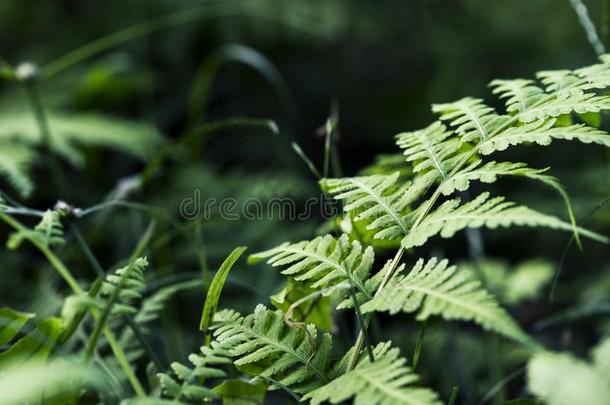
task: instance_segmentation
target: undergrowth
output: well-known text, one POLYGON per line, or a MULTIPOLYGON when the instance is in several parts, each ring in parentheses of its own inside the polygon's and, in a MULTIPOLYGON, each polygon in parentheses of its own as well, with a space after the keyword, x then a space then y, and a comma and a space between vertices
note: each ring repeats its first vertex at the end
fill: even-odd
MULTIPOLYGON (((176 220, 148 205, 129 198, 160 178, 164 166, 179 165, 193 141, 220 128, 260 128, 277 132, 277 126, 269 120, 240 119, 189 128, 177 141, 161 135, 150 126, 105 116, 47 111, 36 88, 41 78, 34 65, 4 66, 2 75, 28 91, 32 111, 0 115, 0 173, 10 189, 0 200, 0 219, 11 231, 6 240, 6 248, 45 258, 46 264, 36 264, 36 271, 55 271, 71 291, 60 296, 61 310, 43 316, 6 307, 0 310, 0 402, 5 403, 161 403, 197 403, 222 399, 226 403, 262 403, 266 396, 311 404, 353 402, 357 404, 454 404, 461 386, 438 385, 442 370, 426 369, 420 358, 426 345, 433 345, 423 332, 431 324, 452 339, 452 324, 463 322, 481 345, 491 342, 511 354, 510 365, 526 364, 526 388, 521 398, 530 402, 603 404, 610 396, 610 339, 602 337, 591 349, 589 359, 558 351, 543 328, 577 313, 561 313, 536 325, 524 325, 514 316, 520 304, 552 287, 553 270, 546 262, 528 261, 514 269, 477 255, 464 264, 425 248, 482 228, 498 230, 516 227, 544 228, 565 233, 581 250, 593 243, 607 244, 609 238, 584 226, 577 218, 568 193, 549 167, 535 168, 524 162, 507 161, 502 151, 520 147, 550 147, 557 142, 588 143, 610 148, 610 135, 600 128, 601 115, 610 108, 610 55, 603 55, 598 63, 574 70, 541 71, 535 79, 493 80, 490 91, 505 103, 500 110, 475 97, 431 106, 437 120, 424 128, 395 135, 397 153, 382 157, 354 177, 331 177, 332 149, 327 143, 327 158, 321 171, 294 145, 316 175, 321 173, 320 190, 342 204, 342 211, 305 240, 285 242, 249 256, 248 263, 264 267, 256 278, 278 271, 286 278, 285 288, 271 297, 263 296, 255 307, 239 312, 231 308, 232 299, 220 299, 233 267, 242 267, 245 247, 236 248, 212 276, 202 243, 191 229, 202 223, 176 220), (82 209, 61 201, 43 211, 20 204, 10 194, 26 200, 39 188, 31 174, 38 164, 48 168, 47 178, 57 184, 58 198, 70 187, 63 172, 86 165, 87 148, 114 148, 145 162, 141 172, 123 181, 102 203, 82 209), (96 252, 80 230, 85 226, 103 226, 108 210, 117 207, 146 214, 148 225, 141 224, 138 240, 120 263, 103 266, 103 251, 96 252), (171 334, 167 317, 180 311, 173 299, 187 290, 198 294, 187 305, 203 310, 198 330, 193 323, 189 334, 198 347, 187 356, 167 357, 162 340, 150 331, 159 323, 171 334), (552 190, 564 207, 566 220, 481 189, 506 177, 515 177, 517 186, 529 181, 552 190), (156 267, 157 259, 169 254, 167 242, 182 236, 204 271, 183 279, 171 276, 180 272, 156 267), (407 325, 412 336, 402 343, 385 333, 384 323, 397 319, 407 325), (76 252, 81 259, 65 261, 66 252, 76 252), (148 277, 149 272, 164 275, 166 279, 148 277)), ((238 233, 248 224, 234 223, 232 246, 242 243, 238 233)), ((338 123, 330 120, 325 135, 330 140, 338 123)))

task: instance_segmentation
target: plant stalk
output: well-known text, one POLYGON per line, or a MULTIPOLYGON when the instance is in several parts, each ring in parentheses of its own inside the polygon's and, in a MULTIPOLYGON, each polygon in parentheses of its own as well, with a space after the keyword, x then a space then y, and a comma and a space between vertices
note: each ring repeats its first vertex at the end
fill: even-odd
MULTIPOLYGON (((34 238, 28 237, 26 238, 46 257, 49 262, 65 281, 76 295, 85 295, 84 291, 80 286, 67 268, 59 258, 45 245, 34 238)), ((113 352, 118 361, 129 380, 136 394, 140 397, 145 397, 146 393, 136 376, 127 359, 124 352, 112 332, 108 327, 104 327, 103 332, 110 345, 113 352)), ((27 236, 28 229, 11 217, 0 211, 0 219, 16 230, 25 232, 27 236)), ((100 318, 99 312, 91 308, 91 312, 96 319, 100 318)))

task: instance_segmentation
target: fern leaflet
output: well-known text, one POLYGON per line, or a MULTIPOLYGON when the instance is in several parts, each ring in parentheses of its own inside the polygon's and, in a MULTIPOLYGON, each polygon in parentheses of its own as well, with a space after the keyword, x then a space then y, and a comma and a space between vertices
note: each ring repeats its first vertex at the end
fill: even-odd
POLYGON ((497 94, 502 99, 506 99, 506 108, 508 113, 517 113, 525 111, 534 105, 546 96, 543 90, 536 86, 532 80, 520 79, 506 80, 496 79, 491 82, 490 85, 493 94, 497 94))
POLYGON ((51 210, 44 211, 44 213, 40 222, 35 226, 33 230, 27 229, 17 231, 11 234, 7 242, 8 249, 17 249, 21 244, 24 239, 29 238, 35 239, 42 244, 49 247, 55 247, 63 245, 65 241, 63 237, 63 226, 60 219, 60 215, 57 211, 51 210))
MULTIPOLYGON (((485 226, 489 228, 506 227, 513 225, 535 227, 547 227, 553 229, 568 231, 573 231, 573 226, 555 217, 543 214, 524 206, 519 206, 506 200, 502 197, 489 198, 489 193, 482 193, 476 199, 461 205, 459 199, 450 200, 445 202, 427 216, 416 226, 412 227, 407 235, 402 241, 402 246, 406 248, 423 245, 429 238, 437 234, 444 238, 450 238, 457 232, 467 227, 476 228, 485 226)), ((608 239, 591 231, 577 227, 579 233, 592 239, 604 242, 608 239)))
POLYGON ((464 141, 469 142, 477 139, 484 140, 490 137, 495 129, 500 125, 507 121, 509 117, 497 115, 494 110, 483 103, 482 99, 476 99, 467 97, 452 103, 437 104, 433 105, 432 110, 436 113, 440 113, 440 119, 443 121, 449 121, 452 126, 456 128, 456 132, 461 136, 464 141))
POLYGON ((194 354, 189 355, 189 360, 193 366, 191 367, 175 362, 170 365, 176 377, 169 374, 161 373, 157 374, 162 390, 162 393, 166 396, 171 398, 175 401, 180 401, 183 397, 195 401, 203 401, 218 398, 218 394, 198 383, 201 379, 220 378, 225 377, 227 373, 215 367, 228 364, 231 364, 230 352, 239 341, 239 338, 229 338, 220 343, 218 342, 211 342, 210 346, 202 346, 200 349, 200 354, 194 354))
POLYGON ((285 325, 282 311, 271 311, 259 304, 254 313, 243 317, 233 311, 221 311, 216 314, 214 328, 214 334, 217 341, 222 342, 228 339, 237 339, 241 341, 231 352, 232 356, 237 358, 234 363, 237 367, 241 367, 245 372, 256 370, 255 375, 266 378, 270 378, 282 385, 290 388, 296 392, 307 392, 329 381, 326 372, 329 366, 331 358, 331 338, 329 334, 318 336, 315 327, 309 325, 304 329, 292 329, 285 325))
POLYGON ((595 143, 603 146, 610 147, 610 135, 603 131, 581 124, 577 124, 565 127, 554 127, 556 121, 552 119, 547 121, 538 121, 520 126, 515 127, 511 127, 495 136, 483 141, 477 146, 479 151, 485 156, 497 151, 502 151, 511 146, 517 145, 526 142, 532 142, 542 146, 550 145, 553 139, 576 140, 585 143, 595 143))
POLYGON ((418 131, 402 133, 396 136, 396 144, 403 149, 408 162, 416 162, 413 171, 416 173, 431 168, 437 171, 440 177, 444 180, 447 176, 447 166, 444 161, 455 153, 460 148, 461 144, 460 140, 454 138, 448 139, 453 134, 443 125, 437 122, 424 129, 418 131))
POLYGON ((414 387, 413 384, 417 382, 418 378, 406 364, 406 360, 400 356, 398 348, 390 348, 390 342, 378 344, 374 350, 375 361, 371 362, 367 356, 361 359, 354 369, 343 374, 329 383, 307 394, 304 398, 311 400, 311 404, 316 405, 328 401, 334 404, 338 404, 353 398, 355 404, 382 405, 402 404, 407 405, 441 405, 436 393, 426 388, 414 387))
POLYGON ((356 212, 355 221, 369 221, 367 229, 375 231, 374 238, 391 240, 398 239, 408 233, 408 222, 407 218, 411 212, 410 204, 428 187, 424 184, 416 184, 395 185, 400 173, 397 172, 391 175, 377 175, 336 179, 322 179, 321 184, 323 189, 332 195, 336 199, 345 201, 344 212, 356 212))
POLYGON ((373 248, 369 246, 364 250, 358 241, 349 241, 348 236, 344 234, 338 240, 329 235, 316 238, 311 241, 304 241, 294 244, 285 243, 275 248, 251 256, 248 262, 256 262, 265 258, 273 266, 287 266, 281 273, 293 277, 298 281, 302 281, 314 289, 326 289, 325 295, 333 294, 341 298, 353 287, 369 299, 372 297, 371 292, 365 283, 370 274, 374 258, 373 248))
POLYGON ((484 183, 494 183, 498 176, 519 176, 528 177, 533 179, 548 178, 547 181, 553 178, 549 176, 542 175, 548 169, 535 169, 527 167, 525 163, 498 162, 492 161, 488 162, 483 165, 481 160, 476 160, 462 170, 452 176, 440 185, 440 191, 445 195, 449 195, 456 191, 464 191, 468 189, 471 181, 477 180, 484 183))
POLYGON ((420 258, 406 276, 403 272, 398 272, 375 298, 362 306, 362 312, 387 311, 393 314, 399 312, 417 312, 417 320, 425 320, 432 315, 440 315, 445 319, 472 320, 484 328, 504 335, 524 344, 535 347, 536 345, 499 305, 493 296, 483 289, 479 281, 474 278, 467 272, 459 272, 455 266, 448 267, 448 261, 433 259, 425 262, 420 258))

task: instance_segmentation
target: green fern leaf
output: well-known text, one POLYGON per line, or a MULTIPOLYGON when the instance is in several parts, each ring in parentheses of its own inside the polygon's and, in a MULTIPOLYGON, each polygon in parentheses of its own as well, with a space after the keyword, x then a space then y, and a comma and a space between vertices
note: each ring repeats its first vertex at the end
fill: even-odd
POLYGON ((449 195, 456 191, 464 191, 468 189, 471 181, 477 180, 484 183, 493 183, 497 180, 498 176, 519 176, 528 177, 534 179, 547 178, 551 179, 551 176, 544 176, 543 173, 548 169, 535 169, 527 167, 525 163, 498 162, 492 161, 488 162, 483 165, 481 160, 477 160, 449 178, 441 184, 440 191, 445 195, 449 195))
POLYGON ((448 320, 472 320, 487 330, 496 332, 520 342, 533 347, 537 346, 499 305, 494 297, 483 289, 479 281, 472 277, 469 272, 459 272, 455 266, 448 267, 448 261, 433 258, 425 263, 421 258, 406 276, 401 270, 394 276, 378 296, 362 306, 362 312, 386 311, 392 314, 399 312, 417 312, 417 319, 423 321, 434 315, 439 315, 448 320))
MULTIPOLYGON (((142 332, 146 334, 150 332, 150 328, 149 324, 158 319, 163 311, 166 307, 168 301, 177 293, 184 290, 196 288, 202 288, 202 280, 190 280, 168 286, 161 289, 149 297, 143 299, 133 319, 140 328, 142 332)), ((122 329, 119 339, 119 343, 124 350, 130 362, 134 362, 141 358, 146 352, 142 349, 142 344, 135 335, 133 329, 128 325, 122 329)), ((103 311, 103 301, 99 300, 94 306, 103 311)), ((72 297, 71 298, 83 299, 81 297, 72 297)), ((134 308, 136 306, 130 305, 134 308)))
POLYGON ((559 70, 551 70, 541 71, 536 74, 536 76, 542 83, 545 87, 546 92, 550 94, 557 93, 565 93, 582 94, 584 90, 580 87, 587 82, 573 72, 573 71, 565 69, 559 70))
POLYGON ((532 107, 520 113, 519 116, 520 121, 527 123, 537 120, 543 120, 547 118, 555 118, 561 115, 572 113, 577 113, 581 114, 600 111, 610 109, 610 97, 606 96, 599 96, 589 93, 564 92, 558 94, 548 101, 532 107))
POLYGON ((44 213, 40 222, 35 226, 33 230, 26 229, 12 233, 7 242, 8 248, 13 250, 18 248, 24 239, 28 238, 32 238, 49 247, 55 247, 63 245, 65 241, 63 237, 63 226, 60 220, 60 216, 58 212, 53 210, 47 210, 44 213))
POLYGON ((506 99, 506 109, 508 113, 519 113, 527 110, 541 100, 546 96, 543 90, 536 86, 532 80, 521 79, 505 80, 496 79, 491 82, 490 85, 493 94, 497 94, 502 99, 506 99))
POLYGON ((599 57, 601 63, 595 64, 577 69, 573 72, 578 76, 581 77, 584 81, 582 88, 586 90, 593 89, 603 89, 610 86, 610 55, 606 54, 599 57))
POLYGON ((226 373, 217 367, 231 363, 230 354, 235 345, 239 343, 239 338, 230 338, 220 342, 213 342, 208 346, 202 346, 200 349, 200 354, 194 354, 189 355, 189 360, 193 366, 187 366, 177 362, 172 363, 171 366, 174 375, 162 373, 157 374, 163 395, 171 398, 175 401, 179 401, 184 398, 199 402, 212 399, 218 398, 218 395, 211 389, 203 386, 198 382, 205 379, 226 377, 226 373))
POLYGON ((62 316, 67 319, 73 318, 88 309, 93 308, 103 311, 109 305, 113 305, 110 314, 115 317, 136 315, 139 311, 134 302, 141 300, 145 287, 144 276, 144 272, 148 266, 148 262, 146 258, 137 258, 132 264, 118 269, 113 273, 108 274, 102 283, 98 297, 91 293, 87 295, 72 295, 66 299, 62 311, 62 316), (111 302, 112 298, 116 293, 116 302, 111 302))
POLYGON ((413 170, 415 173, 423 171, 430 168, 434 169, 443 180, 447 177, 447 165, 444 161, 450 157, 460 148, 461 144, 460 140, 455 138, 451 138, 452 132, 439 122, 435 122, 423 130, 398 134, 396 137, 396 142, 399 147, 403 149, 408 162, 416 162, 413 170))
POLYGON ((318 336, 315 327, 309 325, 305 328, 289 328, 284 322, 284 314, 280 311, 270 311, 260 304, 253 313, 244 317, 233 311, 224 311, 218 312, 215 318, 214 333, 216 340, 222 343, 227 339, 237 339, 241 341, 231 352, 232 356, 237 358, 234 363, 239 368, 246 372, 260 377, 273 379, 283 386, 288 387, 297 392, 306 392, 328 382, 326 372, 329 366, 331 357, 331 338, 329 334, 318 336))
POLYGON ((133 306, 133 302, 141 300, 143 292, 145 288, 144 276, 144 272, 148 266, 148 262, 146 258, 137 258, 131 266, 126 266, 117 270, 112 274, 108 275, 103 283, 101 291, 101 296, 110 297, 118 291, 117 301, 112 308, 112 312, 113 316, 133 315, 137 313, 138 309, 133 306))
POLYGON ((610 147, 610 135, 603 131, 587 126, 580 124, 573 125, 565 127, 554 127, 555 120, 541 121, 510 128, 493 137, 483 141, 478 146, 478 150, 485 156, 497 151, 502 151, 511 146, 517 145, 526 142, 532 142, 542 146, 546 146, 550 144, 553 139, 576 140, 585 143, 595 143, 603 146, 610 147))
MULTIPOLYGON (((552 216, 543 214, 524 206, 519 206, 507 201, 502 197, 489 198, 489 193, 483 193, 475 199, 460 206, 460 199, 455 199, 444 202, 434 211, 428 215, 416 226, 412 227, 407 235, 402 241, 402 245, 406 248, 423 245, 429 238, 437 234, 444 238, 450 238, 457 232, 467 227, 476 228, 485 226, 489 228, 506 227, 513 225, 535 227, 547 227, 553 229, 568 231, 574 231, 573 225, 552 216)), ((579 233, 592 239, 604 242, 608 239, 591 231, 577 227, 579 233)))
POLYGON ((249 262, 253 263, 265 259, 273 266, 287 266, 281 273, 295 278, 295 280, 303 282, 313 289, 327 289, 324 295, 328 296, 332 294, 341 298, 352 288, 365 295, 369 300, 373 295, 365 283, 370 274, 374 259, 373 248, 369 246, 364 251, 359 241, 349 241, 349 237, 344 234, 338 240, 329 235, 318 237, 311 241, 304 241, 294 244, 285 243, 272 249, 249 256, 249 262))
POLYGON ((354 369, 343 374, 329 383, 305 395, 304 399, 309 399, 313 405, 321 404, 327 401, 334 404, 338 404, 353 398, 355 404, 379 405, 392 405, 396 404, 415 405, 441 405, 436 393, 428 389, 412 386, 417 382, 418 378, 406 364, 406 360, 399 355, 399 350, 395 348, 390 348, 390 342, 378 344, 374 350, 375 360, 372 362, 366 357, 359 361, 354 369))
POLYGON ((494 109, 484 104, 482 100, 468 97, 451 103, 437 104, 432 106, 433 112, 439 113, 441 121, 449 121, 452 127, 456 127, 456 131, 464 141, 469 142, 479 139, 484 140, 488 138, 492 135, 494 130, 502 124, 508 121, 509 117, 496 114, 494 109))
POLYGON ((597 89, 602 89, 610 86, 610 67, 608 55, 602 55, 600 59, 602 63, 596 64, 571 71, 566 69, 558 70, 550 70, 538 72, 537 76, 546 87, 547 93, 556 93, 569 92, 577 94, 585 91, 597 89))
POLYGON ((422 183, 396 185, 400 173, 397 172, 391 175, 377 175, 336 179, 323 179, 321 183, 322 189, 332 195, 336 199, 344 201, 344 211, 356 213, 355 221, 368 221, 367 229, 375 231, 374 238, 379 239, 394 240, 400 238, 408 233, 408 217, 411 212, 410 204, 426 190, 427 186, 422 183))

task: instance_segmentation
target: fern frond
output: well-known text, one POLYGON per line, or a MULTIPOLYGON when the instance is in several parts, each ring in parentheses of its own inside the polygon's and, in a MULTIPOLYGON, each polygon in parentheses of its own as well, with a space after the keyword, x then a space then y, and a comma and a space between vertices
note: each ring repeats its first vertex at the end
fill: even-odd
POLYGON ((353 398, 355 404, 379 405, 392 405, 396 404, 415 405, 441 405, 436 393, 428 389, 413 386, 419 379, 406 364, 406 360, 401 357, 398 348, 390 348, 390 342, 378 344, 374 350, 375 361, 371 362, 368 357, 362 359, 353 370, 349 371, 323 386, 305 395, 304 399, 310 400, 313 405, 321 404, 327 401, 334 404, 338 404, 353 398))
POLYGON ((490 137, 494 130, 510 118, 506 116, 501 116, 496 113, 494 109, 484 104, 482 100, 468 97, 451 103, 436 104, 432 106, 432 111, 440 114, 441 121, 448 121, 453 126, 464 141, 469 142, 479 139, 484 140, 490 137))
POLYGON ((605 405, 610 397, 610 378, 592 365, 569 354, 543 352, 535 355, 529 362, 527 369, 527 384, 530 391, 549 405, 566 405, 577 404, 605 405))
POLYGON ((7 242, 8 249, 17 249, 25 238, 32 238, 49 247, 55 247, 63 245, 65 242, 63 235, 63 226, 60 220, 60 216, 58 212, 53 210, 47 210, 44 213, 40 222, 32 229, 26 229, 14 232, 10 236, 7 242))
POLYGON ((493 94, 497 94, 502 99, 506 99, 506 109, 508 113, 518 113, 526 110, 534 105, 546 96, 543 90, 536 86, 532 80, 520 79, 506 80, 496 79, 491 82, 490 85, 493 94))
POLYGON ((456 266, 448 266, 448 260, 440 261, 434 258, 425 262, 420 258, 407 275, 400 271, 393 277, 379 295, 362 306, 362 312, 386 311, 392 314, 399 312, 417 312, 417 319, 422 321, 434 315, 439 315, 448 320, 472 320, 487 330, 496 332, 522 343, 532 346, 537 346, 521 329, 512 319, 509 315, 469 272, 459 271, 456 266))
POLYGON ((538 72, 537 76, 546 87, 547 93, 565 93, 565 92, 577 94, 590 90, 599 89, 603 89, 610 86, 610 66, 607 54, 600 57, 601 63, 596 64, 577 69, 573 71, 565 69, 559 70, 550 70, 538 72))
MULTIPOLYGON (((535 227, 547 227, 553 229, 568 231, 574 231, 574 226, 553 216, 543 214, 524 206, 520 206, 506 200, 502 197, 489 198, 489 193, 482 193, 476 199, 461 205, 459 199, 450 200, 445 202, 427 216, 416 226, 412 227, 407 235, 402 241, 403 247, 408 248, 422 245, 431 237, 437 234, 444 238, 450 238, 458 231, 468 227, 473 228, 486 227, 490 228, 505 227, 513 225, 535 227)), ((605 242, 607 239, 603 236, 581 228, 577 228, 579 233, 592 239, 605 242)))
POLYGON ((220 342, 211 342, 210 346, 201 346, 199 355, 194 353, 188 357, 193 366, 188 366, 174 361, 171 365, 174 375, 163 373, 157 374, 161 387, 162 394, 167 397, 171 398, 175 401, 179 401, 183 398, 198 402, 218 398, 218 395, 212 390, 201 385, 199 381, 203 379, 218 378, 226 377, 226 373, 217 367, 232 363, 230 356, 231 351, 240 340, 237 338, 230 338, 220 342))
POLYGON ((539 179, 547 169, 535 169, 527 167, 525 163, 498 162, 492 161, 488 162, 483 165, 481 160, 476 160, 468 166, 456 173, 441 184, 440 191, 445 195, 449 195, 456 191, 464 191, 468 189, 471 181, 479 181, 485 183, 493 183, 497 180, 498 176, 518 176, 529 177, 535 179, 539 179))
POLYGON ((562 92, 553 97, 547 101, 536 105, 520 113, 519 114, 519 120, 526 123, 538 120, 543 120, 549 118, 555 118, 561 115, 572 113, 577 113, 581 114, 600 111, 610 109, 610 97, 606 96, 598 96, 592 93, 562 92))
POLYGON ((104 281, 101 290, 101 297, 105 296, 110 297, 118 291, 118 299, 112 309, 113 316, 132 315, 137 313, 138 309, 132 305, 134 302, 141 299, 145 287, 144 276, 144 272, 148 266, 148 260, 145 258, 137 258, 131 266, 126 266, 117 270, 113 274, 109 274, 104 281))
POLYGON ((245 372, 258 376, 275 380, 280 384, 297 392, 306 392, 328 382, 326 372, 330 364, 331 356, 331 338, 329 334, 318 336, 315 327, 309 325, 303 329, 297 329, 289 328, 284 322, 284 314, 280 311, 271 311, 259 304, 254 313, 243 317, 234 311, 221 311, 216 314, 214 328, 215 339, 221 343, 228 339, 237 339, 241 341, 231 352, 232 356, 237 358, 234 363, 237 367, 241 367, 245 372))
POLYGON ((582 78, 585 82, 582 86, 584 90, 595 89, 603 89, 610 86, 610 55, 604 54, 599 57, 601 63, 595 64, 577 69, 574 71, 576 75, 582 78))
MULTIPOLYGON (((133 318, 135 322, 140 328, 143 333, 150 333, 149 324, 159 318, 168 301, 177 293, 184 290, 203 286, 201 280, 189 280, 162 288, 152 295, 142 300, 142 302, 133 318)), ((124 348, 126 355, 132 363, 139 359, 145 354, 145 350, 143 350, 142 343, 134 333, 133 328, 126 324, 120 335, 119 340, 120 345, 124 348)))
POLYGON ((502 151, 511 146, 517 145, 526 142, 531 142, 543 146, 550 145, 553 139, 576 140, 585 143, 595 143, 603 146, 610 147, 610 135, 603 131, 581 124, 577 124, 564 127, 554 127, 556 121, 552 119, 547 121, 539 121, 515 127, 511 127, 493 137, 483 141, 478 145, 478 149, 482 155, 488 155, 497 151, 502 151))
POLYGON ((436 122, 426 128, 418 131, 402 133, 396 136, 396 142, 398 146, 404 150, 404 154, 408 162, 416 162, 413 171, 416 173, 431 168, 437 171, 438 175, 444 180, 447 176, 447 169, 445 160, 450 157, 460 148, 461 144, 460 140, 455 138, 450 138, 452 134, 443 124, 436 122))
POLYGON ((411 212, 410 204, 425 191, 427 185, 421 183, 398 185, 396 183, 399 176, 397 172, 391 175, 377 175, 347 178, 321 180, 322 189, 332 195, 335 199, 344 201, 344 211, 355 213, 355 221, 368 221, 367 229, 375 232, 374 238, 378 239, 395 240, 405 235, 408 231, 408 224, 406 219, 411 212))
POLYGON ((546 92, 550 94, 556 93, 560 94, 566 92, 576 94, 582 94, 584 90, 580 87, 586 82, 582 78, 576 75, 573 71, 565 69, 559 70, 548 70, 537 72, 536 76, 542 83, 545 87, 546 92))
POLYGON ((304 241, 293 244, 285 243, 272 249, 249 256, 249 262, 255 262, 265 259, 274 267, 281 266, 287 266, 281 273, 295 278, 295 280, 303 282, 313 289, 326 289, 325 295, 335 295, 342 299, 351 287, 364 294, 369 300, 373 295, 366 285, 366 281, 369 277, 374 259, 373 247, 363 249, 359 241, 349 241, 348 235, 344 234, 337 240, 330 235, 318 237, 311 241, 304 241))

